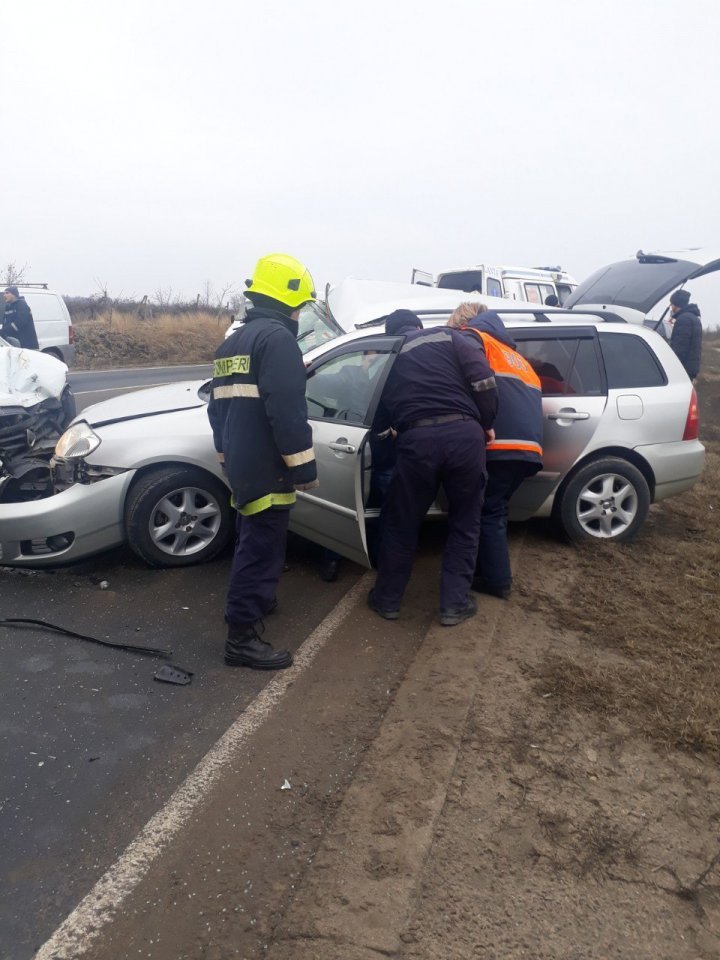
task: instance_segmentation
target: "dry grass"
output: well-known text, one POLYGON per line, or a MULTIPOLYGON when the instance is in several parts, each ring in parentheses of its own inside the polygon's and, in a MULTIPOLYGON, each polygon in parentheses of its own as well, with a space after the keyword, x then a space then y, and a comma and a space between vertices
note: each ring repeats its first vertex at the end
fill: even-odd
POLYGON ((545 597, 546 602, 559 626, 576 632, 587 646, 583 657, 548 656, 539 669, 539 684, 543 691, 552 691, 559 706, 578 708, 621 721, 651 741, 720 758, 720 483, 720 443, 717 439, 720 414, 720 352, 713 351, 697 384, 704 421, 701 435, 707 447, 707 462, 702 481, 688 494, 653 507, 646 528, 634 543, 625 546, 597 545, 577 549, 579 573, 572 598, 545 597))
POLYGON ((133 316, 120 314, 102 315, 93 320, 80 320, 75 323, 76 358, 75 367, 79 369, 101 369, 124 365, 139 366, 151 364, 200 363, 211 361, 216 348, 222 340, 227 326, 227 314, 219 318, 210 312, 174 315, 158 314, 148 320, 140 320, 133 316))

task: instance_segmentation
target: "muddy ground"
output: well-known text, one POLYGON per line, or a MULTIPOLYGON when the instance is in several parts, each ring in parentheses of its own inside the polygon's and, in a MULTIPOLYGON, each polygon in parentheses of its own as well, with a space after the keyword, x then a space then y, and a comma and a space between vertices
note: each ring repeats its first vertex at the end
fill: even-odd
POLYGON ((511 532, 517 586, 509 602, 482 597, 481 616, 448 632, 434 625, 437 552, 430 544, 412 580, 404 618, 389 626, 366 611, 360 582, 355 612, 322 652, 314 669, 300 677, 174 846, 157 861, 86 955, 98 960, 143 956, 155 960, 257 960, 369 960, 380 956, 419 960, 609 960, 715 960, 720 954, 720 645, 718 483, 720 476, 720 352, 709 350, 700 390, 709 462, 702 482, 688 495, 653 507, 646 528, 632 545, 576 548, 552 540, 543 524, 528 524, 511 532), (285 776, 294 788, 279 790, 285 776))

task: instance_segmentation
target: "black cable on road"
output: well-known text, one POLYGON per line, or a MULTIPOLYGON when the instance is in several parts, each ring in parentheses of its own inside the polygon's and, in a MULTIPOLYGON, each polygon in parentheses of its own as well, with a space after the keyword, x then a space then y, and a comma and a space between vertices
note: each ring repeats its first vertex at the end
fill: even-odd
POLYGON ((133 653, 164 659, 170 659, 172 651, 157 648, 120 643, 85 635, 52 623, 37 619, 23 618, 1 618, 0 625, 15 626, 29 625, 43 627, 69 637, 95 643, 99 645, 122 650, 133 653))

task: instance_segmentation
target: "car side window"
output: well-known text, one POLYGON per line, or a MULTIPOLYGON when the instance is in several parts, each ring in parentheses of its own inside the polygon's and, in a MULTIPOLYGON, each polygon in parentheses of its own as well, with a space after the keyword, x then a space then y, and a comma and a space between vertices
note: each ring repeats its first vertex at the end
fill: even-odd
POLYGON ((599 396, 604 393, 601 369, 594 339, 581 339, 578 343, 578 347, 573 366, 569 379, 569 386, 568 393, 572 393, 585 396, 599 396))
POLYGON ((368 412, 377 387, 381 380, 384 369, 390 361, 392 354, 379 352, 373 349, 347 353, 333 358, 311 371, 308 377, 306 391, 309 418, 331 419, 361 425, 368 425, 368 412))
POLYGON ((609 389, 627 389, 658 386, 664 386, 667 382, 665 374, 649 345, 640 337, 622 334, 601 332, 599 336, 609 389))
POLYGON ((603 391, 602 374, 593 338, 581 338, 573 337, 554 337, 531 339, 517 339, 517 350, 527 359, 540 379, 543 395, 552 396, 569 394, 576 395, 601 395, 603 391))
POLYGON ((502 297, 503 295, 502 289, 500 281, 494 278, 487 277, 487 296, 502 297))

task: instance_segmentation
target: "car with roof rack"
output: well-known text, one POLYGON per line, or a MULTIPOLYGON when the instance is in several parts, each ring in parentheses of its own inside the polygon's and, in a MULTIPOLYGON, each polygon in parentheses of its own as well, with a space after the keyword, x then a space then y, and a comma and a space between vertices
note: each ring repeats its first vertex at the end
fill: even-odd
MULTIPOLYGON (((522 484, 511 503, 511 519, 552 518, 572 541, 625 542, 640 532, 651 503, 686 492, 699 480, 704 464, 704 448, 698 439, 698 406, 695 391, 676 355, 659 335, 602 310, 583 312, 517 306, 498 310, 519 350, 537 370, 543 388, 544 468, 522 484)), ((55 459, 56 495, 34 503, 0 507, 0 562, 25 566, 60 564, 126 542, 151 566, 182 566, 211 559, 227 544, 234 527, 229 492, 215 454, 206 408, 211 383, 193 382, 148 389, 100 403, 85 410, 59 440, 55 459)), ((369 566, 366 526, 377 519, 379 510, 370 500, 372 457, 369 438, 383 387, 404 338, 384 335, 384 303, 373 319, 358 311, 361 326, 306 351, 308 416, 311 425, 320 487, 300 493, 290 521, 292 530, 355 561, 369 566), (346 396, 341 383, 359 379, 337 375, 357 367, 368 371, 368 390, 359 406, 356 387, 346 396)), ((417 310, 425 325, 446 324, 450 310, 433 306, 417 310)), ((442 496, 429 512, 433 517, 443 516, 442 496)))

